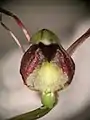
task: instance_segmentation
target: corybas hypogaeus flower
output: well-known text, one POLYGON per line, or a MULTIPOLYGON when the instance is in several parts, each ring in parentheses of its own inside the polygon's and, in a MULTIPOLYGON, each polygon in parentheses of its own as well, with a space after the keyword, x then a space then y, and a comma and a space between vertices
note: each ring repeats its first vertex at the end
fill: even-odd
POLYGON ((44 106, 37 109, 21 115, 19 115, 10 119, 11 120, 34 120, 43 116, 49 112, 54 106, 56 104, 57 98, 57 94, 56 94, 58 91, 63 89, 71 83, 75 70, 75 65, 71 57, 71 56, 79 45, 85 41, 90 35, 90 28, 66 50, 59 44, 59 40, 57 36, 52 32, 46 29, 43 29, 39 31, 30 38, 29 34, 25 27, 19 18, 14 14, 4 9, 0 8, 0 13, 1 11, 0 18, 0 22, 3 27, 7 30, 14 39, 18 46, 20 47, 24 54, 21 61, 20 72, 21 75, 24 83, 27 87, 33 90, 39 91, 41 95, 41 100, 43 105, 44 106), (23 47, 20 43, 16 36, 13 33, 2 21, 2 13, 12 17, 16 21, 19 26, 23 31, 30 45, 29 49, 25 51, 23 47))
MULTIPOLYGON (((43 94, 50 93, 54 95, 55 92, 61 89, 64 89, 65 86, 69 84, 70 84, 74 74, 75 68, 75 67, 74 63, 72 59, 69 55, 63 48, 62 46, 58 44, 57 36, 52 32, 46 29, 43 29, 39 31, 39 32, 32 36, 31 40, 32 44, 28 50, 27 50, 23 56, 21 63, 20 72, 22 76, 22 78, 24 82, 29 88, 40 91, 43 94), (34 42, 36 38, 37 40, 37 42, 35 44, 34 42)), ((52 101, 51 99, 50 103, 52 101)), ((47 107, 49 107, 48 105, 47 107)))

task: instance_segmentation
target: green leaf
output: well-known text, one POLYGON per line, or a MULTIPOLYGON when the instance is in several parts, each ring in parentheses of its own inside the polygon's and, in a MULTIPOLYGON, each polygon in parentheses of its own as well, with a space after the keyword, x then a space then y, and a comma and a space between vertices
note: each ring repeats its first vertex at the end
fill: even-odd
POLYGON ((36 110, 31 111, 27 113, 22 114, 9 119, 6 120, 35 120, 41 117, 42 117, 48 113, 51 109, 44 106, 40 106, 42 107, 36 109, 36 110))

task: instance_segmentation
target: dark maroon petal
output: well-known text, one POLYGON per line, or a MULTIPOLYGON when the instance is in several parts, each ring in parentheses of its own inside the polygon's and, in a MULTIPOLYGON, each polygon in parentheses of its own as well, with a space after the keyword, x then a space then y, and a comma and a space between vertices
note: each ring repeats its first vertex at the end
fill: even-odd
POLYGON ((68 84, 70 84, 72 80, 75 70, 75 65, 73 60, 70 56, 64 49, 61 45, 59 48, 58 46, 58 48, 55 55, 53 59, 54 63, 55 61, 57 65, 58 63, 58 67, 59 66, 62 68, 63 72, 67 74, 68 78, 68 84))
POLYGON ((68 77, 68 84, 70 84, 74 74, 75 68, 75 67, 74 63, 72 59, 69 55, 63 48, 64 47, 60 46, 57 44, 44 45, 43 43, 38 43, 40 44, 35 44, 30 47, 25 53, 23 56, 22 60, 21 61, 20 73, 21 73, 24 83, 25 84, 26 84, 26 80, 29 75, 36 69, 38 65, 41 65, 43 61, 47 61, 49 62, 51 61, 55 63, 61 68, 62 68, 64 74, 65 73, 68 77))
POLYGON ((22 61, 21 59, 20 73, 22 76, 22 78, 24 82, 24 84, 26 84, 26 80, 29 75, 29 73, 30 75, 33 71, 37 66, 37 65, 41 63, 43 59, 43 57, 42 53, 38 47, 38 45, 32 45, 25 53, 23 56, 22 61))

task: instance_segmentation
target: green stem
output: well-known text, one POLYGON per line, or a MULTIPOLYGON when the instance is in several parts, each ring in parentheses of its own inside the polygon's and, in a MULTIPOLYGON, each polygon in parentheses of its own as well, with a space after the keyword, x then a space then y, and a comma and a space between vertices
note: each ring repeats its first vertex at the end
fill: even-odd
POLYGON ((41 108, 37 108, 37 109, 30 112, 19 115, 12 118, 6 120, 35 120, 41 117, 42 117, 48 113, 51 109, 44 106, 39 107, 41 108))

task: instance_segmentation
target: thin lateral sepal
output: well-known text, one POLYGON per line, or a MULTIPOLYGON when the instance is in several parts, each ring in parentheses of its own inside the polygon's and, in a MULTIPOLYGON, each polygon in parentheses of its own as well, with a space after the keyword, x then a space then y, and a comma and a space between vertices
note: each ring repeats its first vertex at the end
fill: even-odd
POLYGON ((11 30, 2 22, 0 22, 3 27, 8 31, 16 43, 22 51, 24 54, 25 51, 23 47, 17 38, 11 30))
POLYGON ((0 12, 11 17, 13 17, 16 22, 22 30, 25 35, 28 42, 30 42, 30 36, 28 31, 25 26, 19 18, 13 13, 9 11, 2 8, 0 8, 0 12))
POLYGON ((67 50, 68 54, 71 56, 80 45, 86 40, 87 40, 88 37, 90 37, 90 27, 85 33, 72 44, 67 50))

